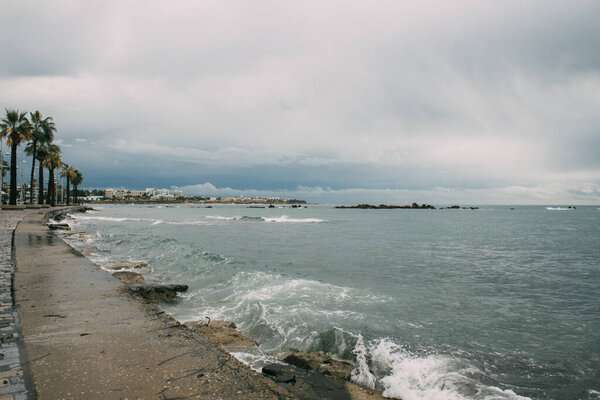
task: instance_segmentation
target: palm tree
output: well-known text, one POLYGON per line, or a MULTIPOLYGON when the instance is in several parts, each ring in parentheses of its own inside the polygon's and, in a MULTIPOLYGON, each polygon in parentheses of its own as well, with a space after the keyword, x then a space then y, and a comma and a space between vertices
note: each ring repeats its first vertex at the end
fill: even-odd
POLYGON ((41 165, 49 170, 49 177, 46 203, 52 206, 56 206, 56 191, 54 175, 54 169, 61 167, 61 151, 59 146, 54 144, 47 144, 48 152, 41 165))
POLYGON ((64 162, 62 165, 62 171, 60 176, 62 177, 66 177, 66 187, 67 191, 66 196, 66 205, 70 205, 70 181, 75 175, 75 169, 64 162))
MULTIPOLYGON (((54 133, 56 129, 51 117, 42 118, 41 112, 37 111, 34 113, 30 113, 32 133, 32 139, 27 145, 25 149, 26 154, 32 157, 31 181, 30 190, 30 203, 34 204, 34 184, 35 162, 37 158, 38 145, 51 143, 54 139, 54 133)), ((43 187, 43 182, 40 186, 43 187)))
POLYGON ((21 113, 17 110, 11 110, 5 109, 6 113, 6 116, 0 124, 0 140, 6 137, 8 146, 11 146, 11 163, 10 186, 10 192, 9 205, 16 205, 17 195, 17 148, 23 140, 28 140, 31 136, 31 131, 29 122, 26 117, 26 113, 21 113))
POLYGON ((74 170, 74 175, 72 179, 72 183, 74 187, 74 203, 76 204, 78 203, 77 192, 77 186, 82 183, 83 179, 83 175, 82 174, 79 170, 75 169, 74 170))

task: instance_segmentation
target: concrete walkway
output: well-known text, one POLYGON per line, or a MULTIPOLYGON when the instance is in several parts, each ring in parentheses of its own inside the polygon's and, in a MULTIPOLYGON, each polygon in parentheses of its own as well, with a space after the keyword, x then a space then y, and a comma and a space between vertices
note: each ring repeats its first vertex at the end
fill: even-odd
POLYGON ((23 400, 36 398, 31 388, 30 378, 27 387, 24 375, 28 375, 27 370, 24 366, 24 356, 20 339, 20 333, 18 315, 13 305, 12 292, 11 288, 14 270, 14 265, 11 260, 12 234, 16 225, 30 210, 13 210, 9 211, 0 211, 0 400, 23 400))
MULTIPOLYGON (((261 375, 250 370, 231 356, 179 324, 156 307, 133 299, 122 293, 120 282, 82 256, 49 231, 43 220, 43 212, 35 211, 26 216, 15 231, 15 298, 22 326, 24 344, 36 394, 41 399, 280 399, 294 398, 287 391, 261 375)), ((13 398, 26 398, 25 386, 18 373, 18 356, 14 355, 10 367, 17 368, 12 385, 21 389, 13 398)))

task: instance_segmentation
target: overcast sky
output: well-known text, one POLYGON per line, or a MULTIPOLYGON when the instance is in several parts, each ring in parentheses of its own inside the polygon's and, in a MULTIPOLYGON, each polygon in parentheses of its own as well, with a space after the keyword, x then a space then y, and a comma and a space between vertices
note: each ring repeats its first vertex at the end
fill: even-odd
POLYGON ((84 187, 179 187, 189 194, 226 195, 281 195, 321 202, 455 203, 476 204, 600 204, 600 2, 596 1, 234 1, 0 1, 2 28, 0 39, 0 106, 27 111, 37 110, 54 118, 65 160, 84 172, 84 187))

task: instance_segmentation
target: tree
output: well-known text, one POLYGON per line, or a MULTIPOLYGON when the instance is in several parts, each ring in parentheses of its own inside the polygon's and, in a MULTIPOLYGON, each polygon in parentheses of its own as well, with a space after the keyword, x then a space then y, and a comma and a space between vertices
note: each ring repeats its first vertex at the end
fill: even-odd
POLYGON ((62 165, 62 172, 60 176, 62 177, 66 177, 66 191, 67 189, 66 198, 66 205, 70 205, 70 180, 74 178, 75 174, 75 169, 64 162, 62 165))
POLYGON ((47 168, 49 171, 49 177, 46 203, 52 206, 56 206, 56 191, 54 175, 54 170, 61 167, 61 152, 60 147, 54 144, 47 144, 48 152, 41 166, 47 168))
MULTIPOLYGON (((25 149, 26 154, 32 157, 31 181, 30 190, 30 203, 34 204, 34 184, 35 162, 37 158, 37 154, 38 146, 51 143, 54 139, 54 133, 56 129, 51 117, 43 118, 39 111, 35 111, 34 113, 30 113, 30 120, 32 137, 25 149)), ((43 188, 43 183, 41 183, 41 187, 43 188)))
POLYGON ((74 203, 76 204, 78 203, 77 192, 77 186, 82 183, 83 179, 83 175, 82 174, 79 170, 75 169, 74 170, 74 175, 72 179, 72 183, 74 187, 74 203))
POLYGON ((0 139, 7 138, 7 143, 11 148, 11 160, 10 183, 10 192, 9 205, 16 205, 17 197, 17 149, 23 140, 29 140, 31 136, 31 130, 29 122, 26 117, 26 113, 21 113, 17 110, 11 110, 5 109, 6 115, 0 124, 0 139))

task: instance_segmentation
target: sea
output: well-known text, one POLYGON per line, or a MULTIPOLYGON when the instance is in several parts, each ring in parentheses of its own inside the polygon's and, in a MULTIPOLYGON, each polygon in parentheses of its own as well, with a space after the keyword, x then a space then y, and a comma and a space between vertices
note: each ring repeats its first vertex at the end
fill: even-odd
POLYGON ((331 205, 277 206, 273 208, 254 208, 243 205, 94 205, 95 211, 72 215, 71 228, 83 234, 66 236, 66 241, 102 267, 124 261, 147 261, 148 267, 141 270, 147 281, 188 284, 190 290, 162 308, 181 322, 208 318, 233 321, 241 331, 259 341, 259 353, 233 353, 256 371, 287 349, 321 352, 356 365, 351 380, 396 399, 600 399, 600 206, 482 206, 478 209, 338 209, 331 205))

